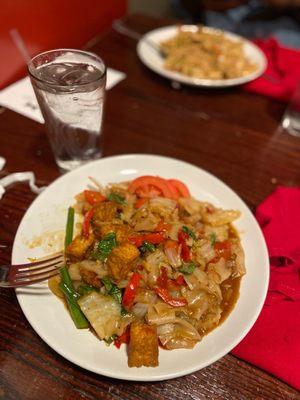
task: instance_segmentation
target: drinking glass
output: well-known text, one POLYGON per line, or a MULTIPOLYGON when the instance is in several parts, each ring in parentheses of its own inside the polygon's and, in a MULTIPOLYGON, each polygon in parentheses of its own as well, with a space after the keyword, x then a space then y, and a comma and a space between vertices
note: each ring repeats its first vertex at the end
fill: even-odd
POLYGON ((281 124, 284 129, 289 133, 292 135, 300 137, 300 82, 298 82, 294 93, 287 107, 283 116, 281 124))
POLYGON ((29 76, 45 121, 46 131, 58 166, 64 171, 73 169, 91 160, 101 157, 102 153, 101 135, 106 79, 106 68, 102 59, 93 53, 70 49, 56 49, 39 54, 32 59, 28 66, 29 76))

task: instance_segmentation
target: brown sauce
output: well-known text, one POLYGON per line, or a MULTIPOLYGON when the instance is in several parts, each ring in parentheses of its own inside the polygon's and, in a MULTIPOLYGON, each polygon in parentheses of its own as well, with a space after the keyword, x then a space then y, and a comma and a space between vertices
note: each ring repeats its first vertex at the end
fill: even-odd
POLYGON ((239 291, 240 287, 241 277, 237 277, 239 278, 230 278, 223 282, 221 285, 222 298, 223 298, 221 305, 222 312, 220 322, 219 320, 219 325, 226 319, 233 309, 239 297, 239 291))

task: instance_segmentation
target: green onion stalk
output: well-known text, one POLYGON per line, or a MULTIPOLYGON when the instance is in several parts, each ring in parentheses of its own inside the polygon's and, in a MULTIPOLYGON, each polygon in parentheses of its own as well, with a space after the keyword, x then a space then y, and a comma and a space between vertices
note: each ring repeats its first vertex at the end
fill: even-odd
MULTIPOLYGON (((77 301, 80 296, 75 290, 67 268, 68 267, 64 266, 60 269, 60 273, 61 281, 59 285, 61 290, 64 294, 68 307, 71 316, 75 324, 78 329, 88 328, 89 324, 87 320, 81 310, 79 306, 77 301)), ((65 248, 71 243, 73 238, 74 220, 74 208, 70 207, 68 213, 66 228, 65 244, 65 248)))

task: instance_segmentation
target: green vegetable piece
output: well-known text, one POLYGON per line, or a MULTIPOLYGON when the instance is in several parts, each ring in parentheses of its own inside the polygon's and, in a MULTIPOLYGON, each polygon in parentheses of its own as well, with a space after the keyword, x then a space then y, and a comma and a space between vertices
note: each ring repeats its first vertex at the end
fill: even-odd
POLYGON ((111 280, 107 277, 105 277, 101 279, 102 282, 105 287, 105 288, 108 294, 112 288, 113 284, 111 280))
POLYGON ((124 205, 122 204, 126 204, 126 202, 125 198, 121 196, 116 193, 112 192, 108 197, 109 202, 110 201, 114 201, 119 204, 124 205))
POLYGON ((75 290, 67 268, 65 266, 60 269, 61 283, 58 285, 64 294, 68 307, 71 316, 77 328, 80 329, 88 328, 89 324, 87 320, 81 310, 77 302, 77 300, 79 297, 78 293, 75 290))
POLYGON ((196 237, 193 231, 188 228, 189 227, 183 226, 182 229, 182 231, 188 234, 192 239, 196 240, 196 237))
POLYGON ((95 290, 96 290, 95 288, 89 285, 84 284, 80 284, 82 285, 79 285, 77 289, 77 292, 80 296, 84 296, 90 293, 95 290))
POLYGON ((113 248, 117 246, 116 238, 116 234, 113 232, 111 232, 106 235, 105 235, 103 239, 99 241, 96 251, 93 255, 93 256, 101 261, 104 261, 108 256, 112 250, 113 248))
POLYGON ((121 307, 121 316, 124 317, 128 315, 129 313, 122 305, 121 307))
POLYGON ((107 294, 111 296, 120 304, 122 303, 122 292, 108 277, 104 277, 101 281, 105 287, 107 294))
POLYGON ((184 274, 192 274, 194 271, 196 267, 196 264, 194 262, 190 262, 188 263, 184 263, 178 270, 184 274))
POLYGON ((74 219, 74 209, 73 207, 69 207, 68 212, 66 228, 65 241, 65 249, 72 241, 73 237, 74 219))
POLYGON ((103 339, 108 346, 117 338, 117 335, 113 334, 115 335, 113 335, 107 339, 103 339))
POLYGON ((216 242, 216 234, 213 232, 210 236, 211 246, 214 246, 216 242))
POLYGON ((155 245, 146 241, 145 241, 139 249, 142 253, 146 253, 148 251, 151 253, 155 251, 156 248, 155 245))
POLYGON ((121 304, 122 302, 122 293, 120 289, 115 285, 113 284, 112 288, 109 293, 109 295, 111 295, 117 302, 121 304))

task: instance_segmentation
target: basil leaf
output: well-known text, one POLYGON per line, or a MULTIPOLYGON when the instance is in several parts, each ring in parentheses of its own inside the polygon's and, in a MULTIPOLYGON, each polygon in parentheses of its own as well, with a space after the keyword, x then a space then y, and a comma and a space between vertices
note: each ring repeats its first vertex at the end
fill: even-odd
POLYGON ((83 284, 82 284, 78 286, 77 291, 80 296, 84 296, 90 293, 95 290, 95 288, 89 285, 83 284))
POLYGON ((109 202, 110 201, 114 201, 119 204, 126 204, 126 202, 125 198, 121 196, 116 193, 112 192, 108 197, 109 202))
POLYGON ((101 281, 105 287, 107 294, 111 296, 120 304, 122 303, 122 292, 108 277, 104 277, 101 281))
POLYGON ((99 241, 95 252, 93 255, 95 258, 101 260, 99 261, 104 261, 108 256, 114 247, 118 246, 117 245, 115 232, 111 232, 106 235, 105 235, 103 239, 99 241))
POLYGON ((216 234, 213 232, 210 236, 211 246, 214 246, 216 242, 216 234))
POLYGON ((196 237, 193 231, 188 228, 189 227, 183 226, 182 229, 182 231, 188 234, 192 239, 196 240, 196 237))
POLYGON ((155 245, 146 241, 142 244, 143 245, 139 247, 139 250, 143 252, 141 253, 146 253, 148 251, 151 253, 155 251, 156 248, 155 245))
POLYGON ((196 264, 194 262, 190 262, 188 263, 184 263, 178 270, 184 274, 192 274, 194 271, 196 267, 196 264))
POLYGON ((107 293, 109 293, 112 288, 113 284, 111 280, 107 277, 105 277, 101 279, 102 282, 105 287, 107 293))
POLYGON ((115 285, 113 284, 112 288, 109 293, 109 295, 111 295, 117 302, 121 304, 122 302, 122 293, 120 289, 115 285))

